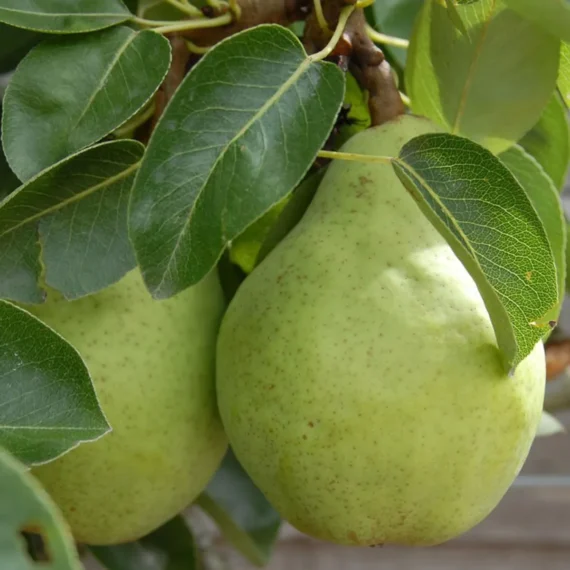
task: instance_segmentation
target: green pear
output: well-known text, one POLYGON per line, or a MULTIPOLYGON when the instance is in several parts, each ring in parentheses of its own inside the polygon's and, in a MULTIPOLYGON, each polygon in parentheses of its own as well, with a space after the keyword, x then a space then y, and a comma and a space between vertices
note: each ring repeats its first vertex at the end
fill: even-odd
POLYGON ((31 310, 78 349, 90 372, 100 403, 113 431, 95 442, 85 443, 50 463, 32 470, 63 511, 77 541, 95 545, 114 544, 137 539, 158 527, 182 510, 202 491, 220 463, 228 444, 217 412, 215 396, 215 342, 224 306, 221 286, 213 274, 197 285, 166 301, 154 301, 146 290, 139 272, 132 271, 116 284, 94 295, 70 302, 51 291, 45 304, 31 310))
MULTIPOLYGON (((409 545, 435 545, 457 536, 481 521, 503 497, 525 460, 539 422, 545 387, 544 346, 539 342, 510 378, 505 372, 488 312, 472 277, 402 185, 389 164, 336 161, 331 164, 308 211, 298 225, 241 285, 224 318, 218 339, 217 366, 218 407, 231 444, 240 462, 276 509, 299 530, 320 539, 350 545, 404 544, 409 545)), ((359 133, 344 145, 343 152, 396 156, 404 143, 416 136, 439 130, 424 119, 405 115, 391 123, 359 133)))

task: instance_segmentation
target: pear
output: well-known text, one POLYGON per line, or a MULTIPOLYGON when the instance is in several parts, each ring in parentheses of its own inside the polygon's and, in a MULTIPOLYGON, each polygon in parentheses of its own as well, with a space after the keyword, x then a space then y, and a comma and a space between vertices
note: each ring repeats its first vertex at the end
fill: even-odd
POLYGON ((220 463, 227 446, 215 401, 215 341, 225 304, 217 277, 212 274, 199 284, 166 301, 154 301, 147 291, 138 271, 132 271, 116 284, 96 294, 70 302, 50 290, 46 304, 30 310, 75 346, 82 356, 89 370, 102 408, 113 430, 95 442, 84 443, 51 463, 34 468, 33 472, 63 511, 77 541, 93 545, 114 544, 137 539, 155 529, 185 508, 204 488, 220 463))
MULTIPOLYGON (((477 524, 498 504, 520 469, 528 453, 539 422, 545 387, 545 350, 540 342, 510 378, 503 367, 490 317, 474 281, 449 246, 406 191, 389 164, 335 161, 331 164, 304 218, 242 284, 224 317, 218 339, 217 364, 218 406, 232 447, 247 472, 279 513, 300 531, 323 540, 350 545, 402 544, 407 545, 434 545, 454 538, 477 524)), ((343 146, 343 152, 396 156, 404 143, 415 136, 439 130, 426 120, 405 115, 388 124, 358 133, 343 146)))

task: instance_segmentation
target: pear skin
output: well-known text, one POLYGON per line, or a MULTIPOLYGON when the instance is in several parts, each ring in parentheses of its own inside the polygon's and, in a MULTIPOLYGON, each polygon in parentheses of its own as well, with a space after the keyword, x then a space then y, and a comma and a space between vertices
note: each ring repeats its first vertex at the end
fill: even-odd
MULTIPOLYGON (((224 318, 218 340, 217 365, 218 404, 229 439, 240 462, 279 513, 302 532, 323 540, 350 545, 434 545, 456 537, 476 525, 494 509, 521 469, 533 440, 541 414, 545 385, 545 350, 540 342, 509 378, 503 367, 490 317, 473 279, 397 178, 390 164, 336 161, 331 164, 307 213, 295 228, 241 285, 224 318)), ((348 141, 341 151, 395 157, 410 138, 439 130, 425 119, 404 115, 393 122, 361 132, 348 141)))
POLYGON ((70 302, 51 291, 45 305, 32 307, 31 311, 79 349, 90 372, 100 403, 113 431, 95 442, 85 443, 49 464, 37 467, 32 470, 62 510, 77 541, 93 545, 115 544, 137 539, 153 530, 180 512, 202 491, 220 463, 228 444, 217 411, 215 397, 215 341, 224 307, 222 291, 215 275, 208 276, 204 281, 166 301, 154 301, 147 291, 138 271, 132 271, 116 284, 94 295, 70 302))

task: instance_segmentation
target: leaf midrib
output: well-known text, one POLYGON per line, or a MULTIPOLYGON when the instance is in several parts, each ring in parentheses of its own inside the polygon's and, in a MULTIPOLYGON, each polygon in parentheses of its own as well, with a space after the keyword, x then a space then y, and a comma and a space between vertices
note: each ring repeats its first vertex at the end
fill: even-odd
POLYGON ((197 194, 183 227, 180 232, 163 271, 162 278, 156 288, 157 293, 161 291, 167 276, 174 261, 182 240, 185 236, 187 232, 196 209, 196 205, 218 164, 225 156, 229 148, 258 120, 270 109, 274 102, 280 99, 303 73, 314 63, 314 60, 306 56, 297 69, 267 101, 259 109, 242 127, 230 141, 225 145, 224 149, 218 156, 210 169, 209 173, 197 194))
POLYGON ((98 191, 105 186, 109 186, 118 181, 125 178, 138 168, 141 161, 139 160, 126 169, 115 175, 102 181, 100 183, 90 187, 85 191, 79 193, 61 202, 27 218, 4 232, 0 234, 1 238, 22 227, 52 213, 60 210, 71 204, 81 200, 98 191))
MULTIPOLYGON (((131 33, 124 43, 120 47, 114 57, 110 62, 105 72, 96 86, 91 96, 89 97, 83 110, 77 118, 73 126, 70 127, 69 132, 69 139, 91 107, 95 99, 101 92, 107 80, 115 68, 119 60, 130 45, 134 42, 138 35, 133 29, 131 33)), ((120 28, 125 28, 125 26, 120 26, 120 28)))
POLYGON ((481 54, 492 18, 494 12, 496 7, 496 0, 491 0, 490 8, 485 21, 482 27, 476 47, 474 55, 470 63, 466 80, 464 84, 460 98, 456 116, 451 132, 454 134, 459 134, 459 125, 463 117, 470 89, 481 54))

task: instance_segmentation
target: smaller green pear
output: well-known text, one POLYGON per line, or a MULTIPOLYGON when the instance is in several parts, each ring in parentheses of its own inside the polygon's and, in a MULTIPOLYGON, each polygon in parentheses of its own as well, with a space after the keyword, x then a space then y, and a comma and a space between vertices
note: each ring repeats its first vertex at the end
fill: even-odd
POLYGON ((138 271, 132 271, 116 284, 94 295, 70 302, 51 290, 45 305, 30 307, 31 311, 75 346, 82 356, 90 372, 100 403, 113 431, 95 442, 85 443, 50 463, 32 470, 62 510, 77 541, 94 545, 106 545, 135 540, 155 529, 182 510, 202 491, 220 463, 228 444, 216 408, 214 377, 215 341, 224 306, 222 291, 216 276, 210 275, 204 281, 166 301, 154 301, 147 291, 138 271))

